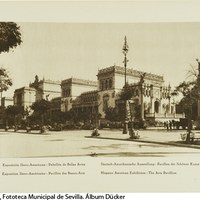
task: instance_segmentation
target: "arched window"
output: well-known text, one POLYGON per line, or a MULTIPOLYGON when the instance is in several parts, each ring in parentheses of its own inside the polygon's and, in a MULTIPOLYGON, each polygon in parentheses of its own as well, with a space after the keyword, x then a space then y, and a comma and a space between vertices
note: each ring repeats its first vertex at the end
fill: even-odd
POLYGON ((166 106, 166 113, 169 113, 169 110, 170 108, 168 103, 166 106))
POLYGON ((101 79, 100 84, 100 90, 103 90, 103 81, 101 79))
POLYGON ((105 89, 108 89, 108 80, 106 80, 105 83, 105 89))
POLYGON ((102 83, 102 90, 104 90, 105 89, 105 85, 103 80, 101 83, 102 83))
POLYGON ((64 92, 64 97, 68 96, 67 95, 67 89, 65 89, 64 92))
POLYGON ((157 101, 155 101, 154 104, 155 113, 159 113, 159 102, 157 101))
POLYGON ((112 86, 112 79, 109 79, 109 87, 111 90, 112 86))

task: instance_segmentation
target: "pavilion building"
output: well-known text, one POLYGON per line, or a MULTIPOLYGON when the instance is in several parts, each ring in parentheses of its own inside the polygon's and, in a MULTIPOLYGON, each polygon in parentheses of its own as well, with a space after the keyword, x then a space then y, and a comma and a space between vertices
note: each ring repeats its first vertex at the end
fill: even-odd
MULTIPOLYGON (((125 69, 122 67, 116 65, 98 70, 97 78, 97 82, 71 78, 72 79, 67 79, 61 82, 62 93, 62 97, 61 110, 65 112, 70 110, 72 108, 76 108, 77 112, 81 109, 90 108, 91 112, 95 112, 100 114, 102 118, 105 118, 105 110, 109 107, 119 107, 121 102, 120 98, 120 94, 124 86, 124 77, 125 69)), ((181 114, 176 114, 176 105, 171 95, 171 89, 170 85, 166 86, 164 82, 164 77, 159 75, 139 71, 128 68, 126 73, 128 86, 132 88, 133 93, 131 98, 129 101, 129 107, 132 112, 135 108, 135 105, 140 105, 140 110, 142 119, 154 120, 158 120, 162 121, 176 119, 183 117, 185 117, 181 114)))
POLYGON ((22 106, 25 108, 30 106, 35 102, 43 99, 47 100, 51 100, 55 98, 60 97, 61 91, 60 86, 60 82, 58 81, 46 80, 44 79, 37 82, 31 83, 30 83, 28 87, 23 87, 15 90, 14 93, 14 105, 22 106))

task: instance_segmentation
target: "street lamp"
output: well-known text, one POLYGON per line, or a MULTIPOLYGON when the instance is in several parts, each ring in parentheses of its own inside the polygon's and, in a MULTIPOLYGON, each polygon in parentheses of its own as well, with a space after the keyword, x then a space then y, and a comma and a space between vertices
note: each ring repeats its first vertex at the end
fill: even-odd
MULTIPOLYGON (((124 44, 122 50, 122 51, 124 55, 124 62, 123 60, 125 71, 125 80, 124 89, 126 93, 127 82, 126 79, 127 61, 128 62, 127 58, 127 54, 129 49, 127 42, 127 40, 126 35, 124 39, 124 44)), ((128 115, 127 108, 127 103, 126 94, 125 96, 124 102, 125 106, 124 104, 125 110, 125 117, 124 121, 123 134, 127 134, 128 132, 128 118, 127 113, 128 115)))

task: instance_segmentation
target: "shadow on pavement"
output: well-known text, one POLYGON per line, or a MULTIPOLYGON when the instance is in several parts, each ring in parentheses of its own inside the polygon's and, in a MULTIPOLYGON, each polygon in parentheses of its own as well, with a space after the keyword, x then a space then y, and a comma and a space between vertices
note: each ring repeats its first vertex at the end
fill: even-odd
MULTIPOLYGON (((191 154, 191 152, 116 152, 112 153, 110 152, 104 153, 100 153, 92 152, 89 154, 66 155, 44 156, 39 156, 23 157, 20 158, 39 158, 58 157, 165 157, 169 155, 173 155, 178 154, 180 155, 191 154)), ((196 154, 200 154, 200 153, 195 153, 196 154)), ((193 153, 194 155, 194 152, 192 152, 193 153)))

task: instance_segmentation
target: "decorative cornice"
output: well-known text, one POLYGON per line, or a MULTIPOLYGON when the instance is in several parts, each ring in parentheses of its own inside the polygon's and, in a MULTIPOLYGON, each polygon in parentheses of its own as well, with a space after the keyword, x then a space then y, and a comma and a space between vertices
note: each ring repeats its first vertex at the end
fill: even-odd
POLYGON ((72 78, 68 78, 70 79, 66 79, 62 81, 61 80, 61 85, 66 84, 75 84, 89 86, 93 86, 97 87, 98 83, 97 85, 97 81, 86 80, 84 79, 72 78))
POLYGON ((23 87, 17 89, 16 88, 14 92, 24 91, 25 90, 32 91, 36 91, 36 89, 31 87, 25 87, 27 86, 23 87))
POLYGON ((44 83, 52 84, 59 85, 62 83, 59 81, 53 81, 49 79, 45 80, 41 80, 40 79, 39 84, 44 83))
POLYGON ((41 90, 41 92, 46 93, 56 93, 60 94, 62 92, 58 91, 53 90, 55 91, 49 90, 41 90))
POLYGON ((98 90, 93 90, 95 91, 90 91, 81 93, 81 97, 83 95, 89 95, 98 94, 98 90))
POLYGON ((53 81, 49 79, 47 80, 40 80, 40 81, 36 83, 35 82, 31 83, 30 81, 29 87, 33 88, 38 87, 39 87, 43 84, 47 84, 58 85, 60 86, 61 82, 59 81, 53 81))
MULTIPOLYGON (((99 70, 97 76, 99 76, 109 73, 115 73, 124 75, 125 71, 125 68, 120 66, 113 66, 99 70)), ((162 82, 164 82, 164 80, 163 76, 158 75, 150 73, 146 73, 144 79, 151 80, 156 80, 162 82)), ((132 76, 139 78, 141 77, 141 76, 144 72, 136 70, 130 69, 132 68, 127 68, 127 75, 132 76)))
POLYGON ((2 97, 2 100, 9 101, 13 101, 13 97, 2 97))

